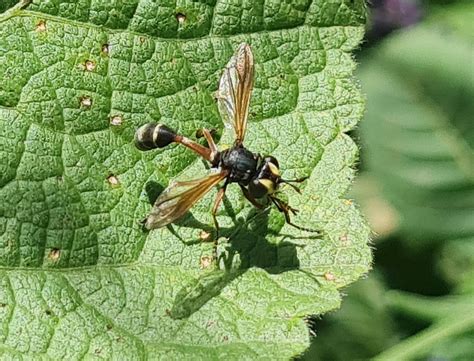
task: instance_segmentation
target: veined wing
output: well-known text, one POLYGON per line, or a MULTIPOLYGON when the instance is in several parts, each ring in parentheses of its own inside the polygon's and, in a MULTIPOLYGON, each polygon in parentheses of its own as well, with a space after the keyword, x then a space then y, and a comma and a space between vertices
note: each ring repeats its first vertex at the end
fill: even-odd
POLYGON ((156 201, 149 216, 146 218, 145 227, 148 229, 160 228, 168 224, 181 217, 214 186, 224 179, 227 175, 227 171, 211 174, 199 179, 189 181, 177 182, 172 182, 160 195, 156 201))
POLYGON ((217 95, 218 105, 221 116, 226 124, 230 124, 234 128, 236 135, 236 144, 242 143, 245 136, 250 99, 253 86, 254 76, 254 66, 253 55, 250 46, 243 42, 239 47, 226 66, 220 80, 217 95))

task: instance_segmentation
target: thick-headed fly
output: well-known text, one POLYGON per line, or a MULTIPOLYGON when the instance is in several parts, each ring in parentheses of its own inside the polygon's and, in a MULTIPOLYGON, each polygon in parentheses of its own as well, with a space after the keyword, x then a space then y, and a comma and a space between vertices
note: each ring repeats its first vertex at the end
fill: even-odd
POLYGON ((151 212, 144 222, 145 228, 150 229, 162 227, 180 218, 213 187, 224 181, 223 185, 219 190, 212 211, 213 219, 217 233, 219 228, 216 214, 225 194, 227 186, 231 183, 238 183, 245 197, 257 208, 263 208, 272 203, 284 214, 287 223, 299 229, 313 231, 309 229, 296 225, 290 220, 290 212, 295 215, 297 211, 275 195, 281 183, 288 183, 299 193, 299 188, 290 183, 303 181, 307 178, 292 180, 281 179, 278 161, 272 156, 262 156, 246 149, 243 144, 246 130, 250 98, 253 86, 254 74, 254 63, 252 51, 248 44, 243 43, 239 47, 226 66, 220 79, 217 94, 218 107, 224 122, 230 124, 235 132, 235 141, 232 147, 223 151, 219 151, 209 130, 205 129, 200 130, 200 134, 205 137, 209 147, 203 146, 176 132, 163 124, 149 123, 142 126, 136 131, 135 140, 137 148, 144 151, 167 146, 172 143, 178 143, 187 147, 202 157, 211 164, 211 168, 215 170, 205 177, 189 181, 173 181, 158 197, 151 212))

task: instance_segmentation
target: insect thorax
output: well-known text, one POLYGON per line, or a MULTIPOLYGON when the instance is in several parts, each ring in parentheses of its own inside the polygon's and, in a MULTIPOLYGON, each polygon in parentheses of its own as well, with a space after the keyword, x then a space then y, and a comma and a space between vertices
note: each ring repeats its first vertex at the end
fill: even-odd
POLYGON ((221 153, 220 166, 221 167, 230 171, 229 178, 229 182, 236 182, 244 185, 248 185, 249 181, 255 176, 259 162, 260 156, 249 151, 242 146, 235 146, 221 153))

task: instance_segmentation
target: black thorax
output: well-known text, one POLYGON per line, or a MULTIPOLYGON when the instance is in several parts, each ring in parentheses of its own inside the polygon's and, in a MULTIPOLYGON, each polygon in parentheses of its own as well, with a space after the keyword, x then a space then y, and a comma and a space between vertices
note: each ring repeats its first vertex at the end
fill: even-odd
POLYGON ((235 182, 245 186, 249 184, 250 180, 256 175, 257 169, 260 165, 261 161, 261 156, 257 154, 252 153, 242 146, 235 146, 222 152, 220 155, 219 167, 229 170, 228 182, 230 183, 235 182))

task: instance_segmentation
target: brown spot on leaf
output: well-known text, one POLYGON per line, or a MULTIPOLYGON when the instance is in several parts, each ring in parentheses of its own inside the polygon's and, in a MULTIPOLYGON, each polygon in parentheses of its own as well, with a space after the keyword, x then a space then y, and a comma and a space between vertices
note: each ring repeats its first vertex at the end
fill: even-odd
POLYGON ((341 241, 341 245, 347 247, 345 246, 349 246, 351 243, 351 242, 347 234, 344 234, 340 236, 339 239, 341 241))
POLYGON ((118 179, 115 175, 111 174, 107 177, 107 180, 111 186, 118 186, 120 184, 118 179))
POLYGON ((36 31, 38 32, 42 32, 46 31, 46 21, 44 20, 40 20, 36 25, 36 31))
POLYGON ((330 272, 327 272, 324 274, 324 278, 328 281, 334 281, 336 278, 334 274, 330 272))
POLYGON ((209 232, 202 230, 199 235, 199 237, 201 240, 202 241, 208 241, 210 238, 211 234, 209 232))
POLYGON ((176 18, 176 19, 181 26, 185 21, 186 19, 186 15, 180 12, 178 12, 178 14, 177 12, 175 16, 176 18))
POLYGON ((80 102, 81 106, 85 107, 86 108, 90 108, 92 105, 92 99, 88 96, 81 96, 80 98, 80 102))
POLYGON ((58 261, 61 255, 61 253, 60 249, 56 248, 52 248, 49 253, 48 256, 48 257, 51 261, 56 262, 58 261))
POLYGON ((106 55, 108 55, 110 50, 110 48, 109 44, 105 43, 107 44, 103 44, 101 48, 102 53, 106 55))
POLYGON ((212 257, 210 256, 202 256, 200 259, 200 267, 201 269, 205 269, 210 267, 212 263, 212 257))
POLYGON ((96 63, 91 60, 87 60, 84 64, 85 70, 90 71, 90 72, 94 70, 96 67, 96 63))
POLYGON ((110 118, 110 124, 114 126, 118 126, 122 124, 123 119, 121 115, 115 115, 110 118))

